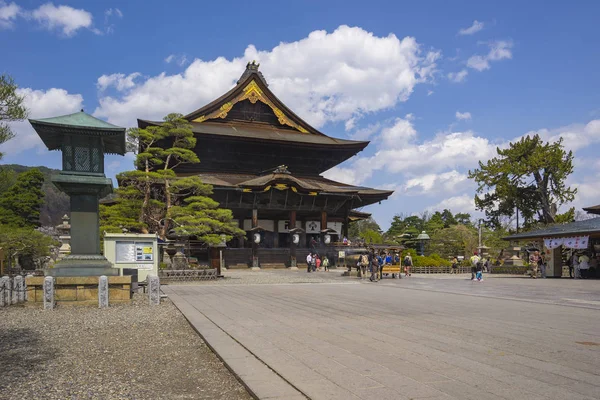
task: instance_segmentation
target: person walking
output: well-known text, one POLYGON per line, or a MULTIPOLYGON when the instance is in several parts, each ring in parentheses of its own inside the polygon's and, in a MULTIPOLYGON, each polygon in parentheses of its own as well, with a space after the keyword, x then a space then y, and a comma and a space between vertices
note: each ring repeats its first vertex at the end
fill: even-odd
POLYGON ((312 257, 312 253, 311 255, 310 251, 306 258, 307 268, 307 272, 310 273, 311 271, 312 257))
POLYGON ((379 280, 378 275, 379 267, 379 263, 376 255, 373 252, 371 259, 371 274, 370 278, 369 278, 371 282, 376 282, 379 280))
POLYGON ((473 255, 470 259, 471 267, 471 280, 474 281, 476 280, 477 266, 477 264, 481 262, 481 259, 476 251, 475 251, 473 255))
POLYGON ((327 256, 323 256, 322 265, 324 267, 324 271, 329 271, 329 260, 327 256))
POLYGON ((410 254, 407 254, 404 259, 404 265, 405 277, 410 276, 411 276, 411 268, 413 264, 412 258, 410 254))
POLYGON ((535 250, 530 256, 529 259, 530 267, 532 271, 530 276, 534 279, 537 279, 538 265, 539 267, 540 258, 539 251, 535 250))
POLYGON ((361 277, 361 279, 366 279, 366 276, 367 270, 369 266, 369 258, 368 254, 362 254, 359 261, 360 265, 361 277))
POLYGON ((315 262, 317 272, 318 271, 320 271, 321 263, 322 263, 321 258, 317 255, 315 262))
POLYGON ((454 257, 452 260, 452 265, 451 272, 449 273, 453 274, 457 274, 458 272, 458 262, 457 257, 454 257))
POLYGON ((541 276, 544 280, 546 277, 546 264, 545 253, 541 251, 539 261, 539 266, 541 274, 541 276))

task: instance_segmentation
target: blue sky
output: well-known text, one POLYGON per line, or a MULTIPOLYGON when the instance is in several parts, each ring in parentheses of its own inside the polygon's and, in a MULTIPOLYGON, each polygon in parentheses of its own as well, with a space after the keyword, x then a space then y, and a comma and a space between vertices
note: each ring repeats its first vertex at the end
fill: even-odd
MULTIPOLYGON (((188 113, 227 91, 242 72, 246 62, 256 58, 275 93, 300 115, 329 136, 371 140, 371 145, 357 156, 325 175, 332 178, 362 185, 396 189, 396 194, 387 202, 366 208, 385 229, 395 213, 419 213, 427 209, 450 208, 456 212, 473 210, 474 184, 466 179, 466 172, 480 160, 492 157, 496 148, 535 130, 548 140, 563 137, 568 148, 576 152, 576 170, 569 182, 579 189, 575 207, 600 203, 600 158, 596 149, 600 141, 600 97, 599 2, 496 2, 466 1, 388 2, 368 1, 246 2, 80 1, 0 1, 0 70, 13 76, 26 96, 33 118, 53 116, 81 109, 121 126, 134 126, 136 118, 159 118, 172 111, 188 113)), ((26 122, 14 124, 19 136, 3 146, 4 162, 60 167, 59 153, 48 153, 26 122)), ((131 157, 107 159, 109 175, 131 168, 131 157)))

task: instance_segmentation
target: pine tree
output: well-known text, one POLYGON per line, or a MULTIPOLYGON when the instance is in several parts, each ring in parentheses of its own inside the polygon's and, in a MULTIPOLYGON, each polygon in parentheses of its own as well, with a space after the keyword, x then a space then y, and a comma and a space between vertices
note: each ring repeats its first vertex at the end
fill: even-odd
POLYGON ((40 225, 40 209, 44 201, 44 193, 41 188, 44 182, 44 176, 36 167, 31 170, 21 173, 14 184, 0 197, 0 223, 17 227, 36 227, 40 225))
MULTIPOLYGON (((17 92, 17 86, 12 78, 6 75, 0 75, 0 145, 11 139, 15 136, 10 127, 5 121, 11 122, 26 119, 28 112, 24 105, 24 97, 19 95, 17 92)), ((0 152, 0 160, 4 154, 0 152)))

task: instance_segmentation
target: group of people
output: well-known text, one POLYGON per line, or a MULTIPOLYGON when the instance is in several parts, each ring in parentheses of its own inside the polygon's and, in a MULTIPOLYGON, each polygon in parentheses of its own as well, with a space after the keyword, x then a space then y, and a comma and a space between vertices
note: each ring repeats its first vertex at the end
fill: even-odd
POLYGON ((470 258, 471 268, 471 280, 479 282, 483 281, 483 272, 485 263, 490 261, 486 260, 477 253, 479 252, 474 252, 473 256, 470 258))
POLYGON ((321 257, 318 253, 314 252, 310 252, 307 256, 306 260, 307 266, 307 271, 308 273, 312 272, 321 271, 321 266, 325 271, 329 271, 330 264, 329 259, 325 255, 321 257))
POLYGON ((546 268, 547 264, 545 254, 540 252, 536 250, 529 256, 529 262, 531 270, 531 277, 536 280, 538 273, 538 269, 541 273, 541 277, 545 279, 546 277, 546 268))
POLYGON ((590 258, 590 253, 586 252, 576 253, 578 252, 573 252, 569 261, 569 276, 574 279, 587 279, 591 276, 593 276, 593 273, 597 274, 599 263, 598 256, 590 258), (591 274, 589 273, 593 270, 591 274))
MULTIPOLYGON (((371 273, 369 280, 372 282, 376 282, 382 279, 383 273, 383 268, 385 265, 400 264, 400 255, 398 254, 393 255, 390 253, 382 253, 378 255, 373 251, 373 252, 366 254, 362 254, 357 261, 357 266, 361 272, 361 276, 364 280, 368 269, 371 273)), ((406 277, 411 275, 410 269, 412 266, 412 257, 408 254, 402 262, 405 274, 406 277)))

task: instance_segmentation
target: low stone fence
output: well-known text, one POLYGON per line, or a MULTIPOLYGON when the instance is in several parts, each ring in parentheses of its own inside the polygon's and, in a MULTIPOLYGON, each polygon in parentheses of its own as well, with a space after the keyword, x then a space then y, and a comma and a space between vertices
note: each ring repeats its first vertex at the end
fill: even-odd
POLYGON ((5 276, 0 279, 0 307, 10 306, 9 305, 22 303, 27 300, 27 290, 25 280, 22 276, 18 275, 14 277, 5 276))
POLYGON ((218 276, 217 269, 201 269, 179 270, 174 270, 164 269, 159 271, 159 276, 162 281, 187 281, 210 280, 216 280, 218 276))

